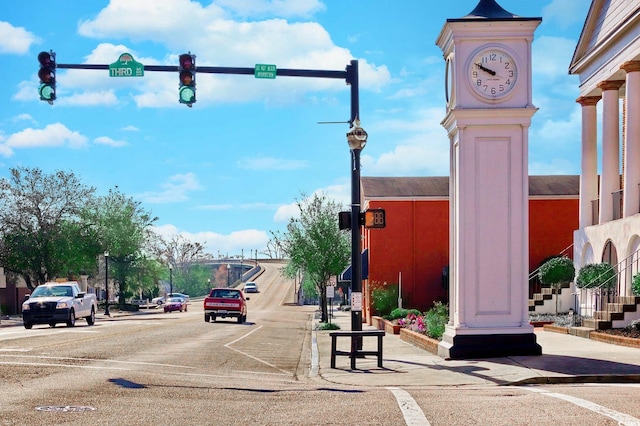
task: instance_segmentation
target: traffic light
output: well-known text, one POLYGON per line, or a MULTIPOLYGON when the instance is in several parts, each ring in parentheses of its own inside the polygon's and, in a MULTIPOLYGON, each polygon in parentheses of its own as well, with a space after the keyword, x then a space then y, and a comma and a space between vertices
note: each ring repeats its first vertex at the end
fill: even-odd
POLYGON ((369 210, 369 209, 364 212, 364 217, 363 224, 365 228, 384 228, 386 224, 386 217, 384 209, 375 209, 369 210))
POLYGON ((188 53, 179 56, 179 77, 180 81, 179 90, 179 102, 185 104, 190 108, 196 101, 196 68, 195 55, 188 53))
POLYGON ((351 229, 351 212, 349 211, 342 211, 344 212, 339 212, 338 216, 339 222, 339 228, 340 230, 351 229))
POLYGON ((38 93, 40 97, 40 100, 48 102, 49 104, 53 104, 53 102, 56 98, 56 54, 52 51, 49 52, 41 51, 38 56, 40 67, 38 74, 40 81, 40 85, 38 89, 38 93))

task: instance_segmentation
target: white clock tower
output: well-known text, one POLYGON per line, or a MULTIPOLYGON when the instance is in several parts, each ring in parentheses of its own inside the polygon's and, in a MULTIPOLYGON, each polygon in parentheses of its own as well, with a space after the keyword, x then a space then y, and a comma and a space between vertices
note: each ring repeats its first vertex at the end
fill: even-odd
POLYGON ((450 319, 437 352, 445 358, 459 359, 541 354, 528 314, 528 131, 532 117, 537 110, 532 104, 531 47, 534 32, 542 18, 524 18, 509 13, 492 0, 481 0, 475 9, 465 17, 447 20, 437 40, 446 61, 446 84, 447 113, 442 123, 450 139, 450 319))

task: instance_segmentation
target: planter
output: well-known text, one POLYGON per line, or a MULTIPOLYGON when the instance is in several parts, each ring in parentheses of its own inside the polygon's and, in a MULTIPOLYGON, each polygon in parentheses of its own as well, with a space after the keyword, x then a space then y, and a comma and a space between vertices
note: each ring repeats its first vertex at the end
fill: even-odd
POLYGON ((436 355, 437 355, 438 349, 439 340, 430 337, 424 334, 409 330, 409 329, 402 328, 400 331, 400 339, 409 343, 419 348, 427 351, 436 355))
POLYGON ((530 321, 530 324, 534 327, 542 327, 546 325, 549 325, 554 324, 554 321, 530 321))
POLYGON ((640 339, 629 337, 608 334, 595 331, 593 331, 589 334, 589 338, 596 341, 607 343, 635 348, 640 348, 640 339))
POLYGON ((390 321, 378 316, 374 316, 372 319, 372 325, 379 329, 379 330, 383 330, 387 333, 392 334, 399 334, 402 327, 390 321))
POLYGON ((552 324, 543 325, 544 331, 556 332, 557 333, 566 334, 570 333, 568 327, 557 326, 552 324))

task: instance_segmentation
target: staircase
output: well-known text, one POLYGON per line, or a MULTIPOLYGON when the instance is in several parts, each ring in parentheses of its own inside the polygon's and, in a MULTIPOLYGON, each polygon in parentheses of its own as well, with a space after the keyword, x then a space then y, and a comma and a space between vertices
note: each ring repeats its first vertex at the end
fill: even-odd
POLYGON ((595 311, 593 317, 589 319, 583 319, 583 326, 596 330, 602 330, 614 328, 623 328, 635 319, 640 319, 640 297, 634 296, 613 296, 613 302, 605 303, 606 310, 595 311))
MULTIPOLYGON (((534 293, 533 298, 528 300, 529 304, 528 307, 530 312, 535 312, 537 306, 544 306, 547 300, 552 305, 555 311, 555 300, 554 296, 556 293, 556 289, 549 287, 542 287, 540 293, 534 293)), ((563 284, 557 291, 559 297, 562 293, 563 288, 570 288, 570 283, 563 284)))

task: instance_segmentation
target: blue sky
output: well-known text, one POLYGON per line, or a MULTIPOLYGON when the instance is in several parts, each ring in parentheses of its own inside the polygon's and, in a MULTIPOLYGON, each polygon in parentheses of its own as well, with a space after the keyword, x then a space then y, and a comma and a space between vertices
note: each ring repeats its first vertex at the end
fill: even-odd
MULTIPOLYGON (((7 177, 11 167, 22 166, 71 171, 102 194, 115 187, 139 201, 158 218, 158 231, 165 235, 179 234, 204 244, 210 253, 236 255, 264 249, 272 231, 284 229, 300 195, 320 191, 348 206, 350 202, 350 156, 346 139, 347 124, 317 124, 349 120, 351 91, 344 81, 286 77, 269 80, 249 76, 197 74, 197 102, 190 109, 178 102, 178 73, 146 72, 144 78, 111 78, 106 70, 57 70, 57 100, 52 107, 38 98, 37 55, 41 50, 55 50, 59 64, 111 64, 125 51, 145 65, 176 65, 178 56, 189 51, 197 56, 197 66, 252 67, 256 64, 275 64, 279 68, 343 70, 352 59, 359 59, 361 120, 370 137, 362 155, 362 176, 448 176, 448 138, 440 122, 445 114, 444 61, 435 41, 446 19, 466 16, 479 0, 439 2, 432 0, 218 0, 211 1, 179 0, 37 0, 21 2, 0 2, 0 76, 4 89, 0 94, 0 177, 7 177)), ((579 174, 580 142, 580 114, 577 76, 568 76, 568 67, 589 8, 590 0, 498 0, 503 9, 524 17, 543 17, 533 44, 533 101, 539 111, 534 116, 529 139, 529 174, 579 174)))

